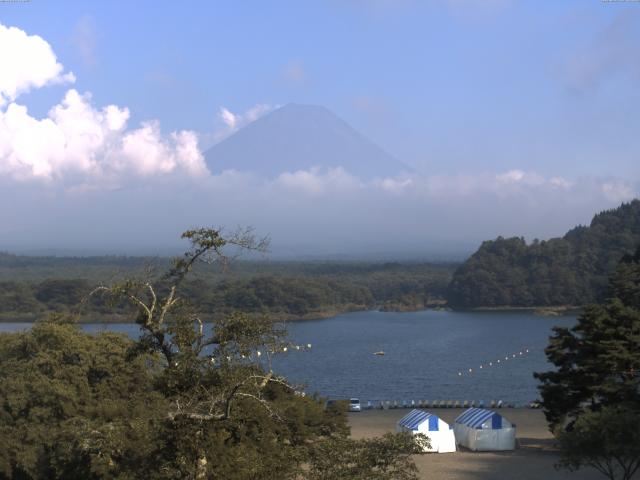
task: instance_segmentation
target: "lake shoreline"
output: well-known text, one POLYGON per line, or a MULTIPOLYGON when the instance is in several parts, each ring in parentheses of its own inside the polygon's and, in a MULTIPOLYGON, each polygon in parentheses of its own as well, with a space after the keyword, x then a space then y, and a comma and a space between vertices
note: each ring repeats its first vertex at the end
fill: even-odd
MULTIPOLYGON (((581 313, 584 307, 574 306, 558 306, 518 307, 513 306, 491 307, 478 307, 466 309, 454 309, 443 303, 435 303, 424 305, 346 305, 341 308, 335 308, 312 312, 300 315, 281 312, 275 312, 266 313, 267 316, 272 316, 283 322, 300 322, 326 319, 349 313, 364 312, 411 313, 425 311, 442 311, 487 313, 530 312, 540 316, 555 316, 576 315, 581 313)), ((115 314, 89 314, 80 318, 76 323, 83 324, 103 323, 108 324, 123 324, 134 323, 133 315, 115 314)), ((56 312, 44 312, 39 314, 7 315, 0 314, 0 323, 35 323, 56 312)), ((206 323, 214 323, 211 318, 203 320, 206 323)), ((250 316, 260 316, 263 314, 252 312, 250 316)))
POLYGON ((545 316, 573 315, 581 313, 585 306, 563 305, 558 305, 556 306, 532 306, 528 307, 510 306, 488 307, 477 307, 462 309, 452 309, 453 311, 476 312, 530 312, 538 315, 545 316))
MULTIPOLYGON (((393 308, 383 305, 358 305, 351 304, 342 306, 342 308, 329 308, 304 314, 295 314, 283 312, 269 312, 265 314, 284 322, 302 322, 312 320, 321 320, 331 318, 348 313, 365 312, 386 312, 403 313, 418 312, 428 310, 443 310, 442 306, 429 306, 421 305, 393 308)), ((136 323, 132 320, 134 315, 116 314, 88 314, 82 316, 76 323, 83 324, 103 323, 112 324, 119 324, 136 323)), ((55 312, 44 312, 39 314, 11 315, 4 315, 0 314, 0 323, 35 323, 40 320, 45 318, 55 312)), ((252 312, 247 315, 258 317, 264 315, 260 313, 252 312)), ((203 321, 206 323, 213 323, 211 316, 203 321)), ((228 314, 222 313, 221 316, 228 314)))

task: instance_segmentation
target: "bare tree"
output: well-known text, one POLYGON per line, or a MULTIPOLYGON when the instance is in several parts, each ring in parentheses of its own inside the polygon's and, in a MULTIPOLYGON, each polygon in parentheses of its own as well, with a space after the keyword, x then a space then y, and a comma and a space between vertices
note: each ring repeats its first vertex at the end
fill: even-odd
MULTIPOLYGON (((205 423, 232 420, 235 402, 246 400, 254 402, 272 418, 279 419, 279 413, 264 395, 267 386, 276 384, 291 391, 295 389, 284 378, 277 375, 271 370, 271 356, 288 350, 308 348, 286 342, 284 329, 268 317, 254 318, 237 312, 207 325, 198 311, 181 294, 181 285, 198 263, 218 264, 225 270, 231 259, 244 252, 266 252, 269 244, 268 237, 257 238, 251 229, 240 229, 226 236, 219 230, 208 228, 185 231, 181 237, 190 241, 190 248, 184 255, 175 259, 171 267, 164 275, 154 277, 149 273, 143 279, 130 279, 116 284, 98 286, 91 295, 101 294, 114 302, 126 301, 136 309, 136 322, 140 325, 141 335, 132 354, 150 352, 160 355, 165 366, 159 377, 162 390, 171 401, 171 409, 166 413, 169 421, 190 421, 196 428, 196 437, 203 432, 196 427, 205 423)), ((195 460, 195 478, 202 478, 207 468, 207 458, 202 449, 195 460)))

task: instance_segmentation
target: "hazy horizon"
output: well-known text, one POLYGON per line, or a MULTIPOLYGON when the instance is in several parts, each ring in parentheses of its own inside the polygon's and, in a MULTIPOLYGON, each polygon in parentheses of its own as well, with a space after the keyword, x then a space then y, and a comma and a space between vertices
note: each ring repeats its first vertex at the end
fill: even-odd
POLYGON ((560 236, 578 224, 587 224, 596 213, 637 197, 640 185, 637 157, 640 139, 635 129, 640 68, 635 52, 640 45, 640 9, 618 2, 489 2, 359 0, 350 2, 281 2, 268 7, 257 1, 237 9, 232 2, 196 3, 187 8, 141 1, 133 11, 120 4, 69 2, 64 9, 38 2, 0 4, 0 236, 0 251, 153 254, 181 251, 180 232, 194 226, 253 226, 258 234, 271 236, 274 258, 463 258, 485 240, 505 235, 544 239, 560 236))

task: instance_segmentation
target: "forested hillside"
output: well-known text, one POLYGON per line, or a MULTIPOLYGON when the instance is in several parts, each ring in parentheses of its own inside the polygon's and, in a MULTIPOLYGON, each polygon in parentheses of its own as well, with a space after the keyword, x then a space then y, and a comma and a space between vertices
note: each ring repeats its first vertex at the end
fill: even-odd
POLYGON ((604 211, 594 216, 589 226, 579 226, 566 233, 563 237, 542 241, 535 240, 528 245, 523 238, 498 238, 492 241, 486 241, 455 273, 447 293, 447 300, 451 306, 462 308, 510 306, 519 307, 571 305, 578 306, 600 300, 606 295, 607 279, 623 256, 634 252, 640 242, 640 200, 634 200, 615 209, 604 211))
MULTIPOLYGON (((317 318, 353 310, 376 308, 388 310, 414 310, 443 303, 446 289, 456 265, 446 264, 410 263, 314 262, 270 262, 246 261, 233 263, 228 271, 223 272, 210 266, 202 266, 194 271, 194 278, 182 284, 195 306, 205 314, 222 315, 235 311, 258 314, 273 314, 283 318, 317 318)), ((123 306, 107 305, 97 297, 83 301, 94 287, 100 284, 127 277, 139 277, 148 273, 150 263, 159 271, 167 267, 169 260, 128 257, 57 258, 51 257, 28 257, 0 254, 0 320, 32 320, 44 316, 53 311, 81 311, 84 321, 125 319, 123 306)))

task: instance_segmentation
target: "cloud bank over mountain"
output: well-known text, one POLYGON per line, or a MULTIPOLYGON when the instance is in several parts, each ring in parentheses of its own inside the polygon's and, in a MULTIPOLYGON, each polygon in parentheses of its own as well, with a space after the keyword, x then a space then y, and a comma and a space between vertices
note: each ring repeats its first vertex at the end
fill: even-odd
POLYGON ((577 223, 588 221, 595 211, 617 205, 638 195, 639 186, 633 179, 545 176, 525 167, 497 172, 478 170, 452 175, 440 174, 436 158, 431 172, 416 172, 396 159, 323 107, 290 105, 280 108, 261 103, 239 115, 222 106, 218 113, 224 127, 218 132, 177 131, 165 133, 156 119, 130 127, 130 109, 113 104, 95 106, 90 93, 70 88, 42 119, 31 115, 23 99, 28 92, 56 84, 73 84, 77 78, 60 63, 47 41, 16 28, 0 26, 0 158, 0 248, 21 251, 44 249, 73 249, 85 251, 149 252, 174 246, 181 230, 199 225, 254 225, 259 232, 271 234, 276 253, 331 255, 335 253, 392 252, 429 255, 433 250, 452 248, 452 239, 461 239, 470 248, 481 239, 503 234, 545 238, 562 232, 577 223), (199 144, 200 136, 212 136, 219 142, 205 154, 199 144))
POLYGON ((199 225, 225 226, 252 225, 258 232, 271 234, 274 255, 301 255, 332 256, 337 254, 364 255, 381 253, 389 256, 412 257, 452 256, 470 252, 482 239, 513 235, 543 238, 560 234, 575 224, 588 222, 595 211, 614 206, 632 197, 633 187, 618 181, 602 182, 586 179, 570 185, 532 173, 517 173, 447 176, 389 178, 367 182, 339 169, 286 172, 272 179, 244 172, 229 171, 196 179, 183 176, 154 176, 115 190, 62 188, 56 184, 44 185, 2 182, 1 202, 11 208, 3 208, 0 241, 3 249, 26 251, 69 249, 78 252, 147 253, 179 251, 178 232, 199 225))

